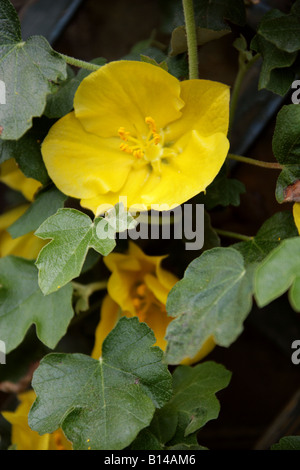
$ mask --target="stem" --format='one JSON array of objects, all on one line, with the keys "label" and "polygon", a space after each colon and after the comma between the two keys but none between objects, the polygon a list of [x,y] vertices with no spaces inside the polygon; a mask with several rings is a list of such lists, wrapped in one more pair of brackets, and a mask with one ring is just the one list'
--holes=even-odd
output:
[{"label": "stem", "polygon": [[95,71],[99,69],[101,67],[98,65],[94,64],[84,61],[65,55],[60,53],[59,55],[65,60],[65,62],[69,64],[77,67],[87,69],[85,70]]},{"label": "stem", "polygon": [[233,88],[231,99],[230,109],[229,130],[231,130],[234,118],[237,105],[240,92],[240,90],[244,77],[247,72],[256,61],[260,58],[260,54],[259,53],[252,57],[252,59],[248,61],[250,62],[244,63],[240,62],[238,71]]},{"label": "stem", "polygon": [[214,229],[216,233],[222,236],[238,239],[244,241],[249,241],[253,240],[253,237],[244,235],[234,232],[218,229]]},{"label": "stem", "polygon": [[257,160],[247,157],[237,155],[228,153],[227,158],[246,163],[265,168],[272,169],[280,170],[284,168],[282,165],[278,163],[266,162]]},{"label": "stem", "polygon": [[186,30],[188,51],[189,63],[189,79],[198,79],[198,58],[197,41],[195,20],[194,15],[193,0],[182,0],[183,7],[185,20],[185,26]]},{"label": "stem", "polygon": [[72,283],[74,290],[75,290],[79,293],[88,297],[94,293],[95,291],[102,290],[107,288],[107,282],[105,279],[104,281],[94,282],[86,285],[78,283],[73,281]]}]

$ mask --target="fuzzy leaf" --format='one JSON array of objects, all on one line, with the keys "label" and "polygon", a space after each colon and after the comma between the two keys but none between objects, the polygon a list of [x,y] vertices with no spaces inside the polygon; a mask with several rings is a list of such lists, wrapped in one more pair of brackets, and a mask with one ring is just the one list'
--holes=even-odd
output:
[{"label": "fuzzy leaf", "polygon": [[42,293],[38,285],[38,272],[32,261],[12,256],[10,256],[0,259],[0,336],[1,340],[5,341],[7,352],[11,351],[19,345],[23,339],[28,329],[32,324],[36,325],[37,336],[47,347],[54,348],[66,331],[73,314],[72,303],[72,289],[71,285],[67,285],[61,290],[46,297]]},{"label": "fuzzy leaf", "polygon": [[66,78],[66,62],[50,46],[46,39],[41,36],[32,36],[26,41],[22,41],[20,23],[16,12],[9,0],[1,0],[0,9],[0,78],[6,85],[6,104],[0,107],[0,125],[2,129],[1,137],[5,139],[18,140],[31,126],[33,116],[41,116],[44,110],[47,96],[52,90],[52,82]]},{"label": "fuzzy leaf", "polygon": [[171,377],[166,365],[162,363],[162,351],[157,347],[151,347],[155,342],[154,334],[145,323],[139,323],[138,319],[123,317],[104,341],[102,358],[96,360],[81,354],[51,354],[45,357],[34,374],[32,383],[38,397],[29,414],[30,427],[41,434],[54,431],[61,426],[66,435],[73,443],[75,449],[111,450],[122,449],[130,444],[141,430],[149,425],[156,407],[161,407],[170,399],[172,392]]},{"label": "fuzzy leaf", "polygon": [[258,305],[263,307],[280,296],[289,289],[289,297],[291,305],[295,310],[300,312],[300,265],[299,261],[300,257],[300,236],[285,240],[267,256],[265,260],[258,267],[255,274],[255,294]]},{"label": "fuzzy leaf", "polygon": [[215,248],[205,252],[188,266],[183,279],[176,283],[169,294],[166,307],[169,315],[177,317],[168,325],[166,337],[168,341],[166,352],[166,360],[171,364],[179,363],[185,356],[193,358],[207,339],[212,335],[217,344],[227,347],[236,339],[243,329],[243,322],[250,311],[252,306],[252,269],[246,271],[242,255],[233,248]]}]

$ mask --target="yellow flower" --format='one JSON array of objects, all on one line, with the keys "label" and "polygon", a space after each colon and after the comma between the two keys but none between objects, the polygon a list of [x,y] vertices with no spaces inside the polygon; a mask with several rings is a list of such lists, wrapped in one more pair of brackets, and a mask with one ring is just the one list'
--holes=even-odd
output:
[{"label": "yellow flower", "polygon": [[18,395],[20,403],[14,412],[2,412],[3,417],[10,423],[12,424],[12,435],[11,437],[12,445],[15,445],[17,450],[72,450],[72,445],[66,438],[60,429],[50,434],[39,435],[39,434],[31,429],[28,424],[28,413],[36,397],[35,392],[31,390]]},{"label": "yellow flower", "polygon": [[295,203],[293,206],[293,213],[296,226],[298,230],[300,236],[300,203]]},{"label": "yellow flower", "polygon": [[149,209],[152,204],[164,204],[174,207],[181,204],[204,190],[213,180],[219,171],[226,157],[229,146],[227,137],[229,108],[229,88],[224,84],[207,80],[188,80],[181,82],[161,68],[151,64],[135,61],[118,61],[107,64],[83,80],[76,93],[74,101],[74,110],[55,123],[42,145],[42,153],[49,175],[60,190],[71,197],[81,199],[81,205],[92,210],[96,214],[102,213],[105,207],[110,207],[120,201],[120,197],[127,197],[127,207],[143,210]]},{"label": "yellow flower", "polygon": [[37,237],[31,232],[15,239],[13,239],[7,230],[18,218],[22,216],[24,212],[29,208],[29,204],[24,204],[10,211],[8,211],[0,216],[0,257],[4,257],[10,255],[20,256],[29,259],[35,259],[42,248],[45,244],[45,241]]},{"label": "yellow flower", "polygon": [[23,173],[18,167],[16,162],[14,158],[12,158],[1,164],[0,169],[0,182],[4,183],[13,189],[21,192],[27,200],[32,201],[37,190],[42,186],[40,182],[36,180],[31,178],[27,178]]},{"label": "yellow flower", "polygon": [[[165,350],[167,343],[164,338],[168,324],[172,321],[172,317],[168,316],[165,307],[168,294],[171,289],[178,280],[175,276],[161,267],[161,263],[165,256],[148,256],[136,245],[130,242],[127,254],[112,253],[104,258],[104,262],[112,273],[108,282],[108,295],[104,298],[101,311],[101,318],[96,330],[94,348],[92,352],[92,357],[97,359],[101,356],[102,344],[107,335],[114,327],[121,316],[131,317],[138,316],[139,320],[146,323],[153,331],[156,338],[156,345]],[[189,364],[197,362],[209,353],[215,345],[210,337],[194,358],[185,358],[181,364]]]}]

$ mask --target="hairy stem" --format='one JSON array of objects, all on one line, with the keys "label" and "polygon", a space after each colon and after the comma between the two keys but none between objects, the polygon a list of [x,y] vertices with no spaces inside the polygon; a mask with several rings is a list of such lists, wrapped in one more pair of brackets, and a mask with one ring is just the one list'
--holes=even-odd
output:
[{"label": "hairy stem", "polygon": [[194,15],[193,0],[182,0],[185,22],[185,26],[187,38],[188,53],[189,63],[189,79],[198,79],[198,54],[197,45],[196,28]]},{"label": "hairy stem", "polygon": [[242,162],[256,166],[262,167],[264,168],[280,170],[283,169],[282,165],[278,163],[274,162],[267,162],[256,160],[251,158],[233,154],[229,153],[227,157],[227,158]]},{"label": "hairy stem", "polygon": [[260,54],[256,54],[253,58],[246,63],[240,62],[238,71],[233,88],[231,98],[230,109],[229,130],[231,130],[236,110],[239,96],[242,83],[247,72],[256,61],[260,58]]},{"label": "hairy stem", "polygon": [[98,65],[94,64],[84,61],[65,55],[60,53],[59,55],[65,60],[65,62],[69,64],[77,67],[87,69],[85,70],[95,71],[99,69],[101,67]]},{"label": "hairy stem", "polygon": [[234,232],[218,229],[214,229],[216,233],[222,236],[223,236],[240,240],[245,241],[250,241],[254,238],[250,236],[248,236]]}]

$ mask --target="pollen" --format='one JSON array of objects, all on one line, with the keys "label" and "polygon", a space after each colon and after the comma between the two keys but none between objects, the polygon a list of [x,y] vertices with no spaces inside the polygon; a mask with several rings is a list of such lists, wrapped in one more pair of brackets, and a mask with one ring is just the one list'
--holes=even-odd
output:
[{"label": "pollen", "polygon": [[131,132],[127,131],[125,127],[119,127],[118,132],[119,137],[122,141],[119,146],[120,150],[125,153],[130,154],[133,156],[140,168],[142,166],[150,163],[154,171],[160,172],[160,166],[157,162],[165,152],[163,145],[163,136],[162,129],[158,130],[155,120],[150,116],[145,117],[145,123],[148,128],[148,132],[137,132],[137,135],[132,134]]}]

